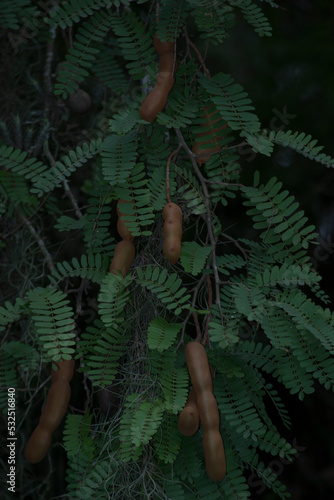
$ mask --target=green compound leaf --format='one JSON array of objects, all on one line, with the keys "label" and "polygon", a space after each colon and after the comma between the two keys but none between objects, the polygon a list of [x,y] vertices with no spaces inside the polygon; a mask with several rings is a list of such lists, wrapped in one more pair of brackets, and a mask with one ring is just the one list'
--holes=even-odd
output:
[{"label": "green compound leaf", "polygon": [[181,254],[180,258],[182,266],[184,267],[185,271],[190,273],[194,276],[198,275],[202,271],[211,252],[213,248],[209,247],[201,247],[198,243],[194,242],[183,242],[182,245]]},{"label": "green compound leaf", "polygon": [[180,331],[182,327],[182,324],[174,323],[168,323],[163,317],[159,317],[152,320],[148,327],[148,345],[151,350],[155,349],[159,352],[162,352],[172,346],[176,339],[177,335]]}]

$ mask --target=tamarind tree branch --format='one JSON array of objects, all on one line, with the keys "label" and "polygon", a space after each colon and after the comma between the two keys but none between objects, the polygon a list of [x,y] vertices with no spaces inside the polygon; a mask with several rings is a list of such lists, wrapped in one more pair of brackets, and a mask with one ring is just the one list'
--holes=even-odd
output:
[{"label": "tamarind tree branch", "polygon": [[183,342],[184,337],[185,329],[190,317],[193,313],[193,309],[195,309],[197,298],[199,291],[202,285],[206,275],[204,273],[198,282],[196,286],[193,289],[193,296],[191,306],[191,308],[188,313],[183,323],[183,326],[180,338],[180,340],[176,348],[176,352],[180,346]]},{"label": "tamarind tree branch", "polygon": [[224,316],[222,312],[220,297],[220,281],[216,259],[216,240],[213,231],[212,227],[212,223],[210,201],[210,195],[204,178],[195,160],[195,156],[188,146],[186,142],[180,129],[175,129],[178,138],[183,147],[191,161],[195,172],[200,181],[205,198],[206,218],[207,227],[210,241],[212,247],[212,251],[211,255],[212,259],[212,264],[215,280],[216,302],[222,317]]}]

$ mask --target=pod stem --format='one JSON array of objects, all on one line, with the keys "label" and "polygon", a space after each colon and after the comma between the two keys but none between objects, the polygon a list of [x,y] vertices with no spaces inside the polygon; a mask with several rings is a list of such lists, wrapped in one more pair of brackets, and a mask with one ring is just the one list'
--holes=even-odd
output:
[{"label": "pod stem", "polygon": [[195,325],[196,331],[196,341],[199,342],[201,341],[202,334],[201,329],[199,323],[198,316],[196,312],[193,312],[193,317]]}]

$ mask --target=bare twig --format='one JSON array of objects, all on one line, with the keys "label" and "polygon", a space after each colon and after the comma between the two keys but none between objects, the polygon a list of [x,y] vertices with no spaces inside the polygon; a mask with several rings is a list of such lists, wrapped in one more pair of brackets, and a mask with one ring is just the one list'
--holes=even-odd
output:
[{"label": "bare twig", "polygon": [[[76,200],[70,188],[67,180],[66,179],[63,181],[63,185],[66,193],[71,202],[76,214],[76,215],[79,220],[82,216],[82,212],[80,210]],[[57,165],[55,160],[49,148],[49,144],[47,139],[43,145],[43,151],[45,155],[48,159],[49,160],[52,167],[57,168]]]},{"label": "bare twig", "polygon": [[208,79],[211,79],[209,71],[206,66],[204,59],[200,52],[195,45],[190,39],[185,25],[184,28],[184,32],[186,37],[186,41],[189,47],[190,46],[194,50],[197,56],[200,63],[201,67],[203,67],[204,72]]},{"label": "bare twig", "polygon": [[196,341],[200,342],[202,336],[201,329],[199,324],[197,312],[193,312],[193,316],[196,330]]},{"label": "bare twig", "polygon": [[18,212],[20,217],[38,244],[42,253],[45,256],[47,264],[50,270],[51,271],[55,270],[55,268],[51,254],[49,253],[43,240],[37,233],[35,229],[29,220],[20,212]]},{"label": "bare twig", "polygon": [[239,244],[237,240],[230,236],[225,233],[221,233],[222,236],[235,244],[235,245],[240,251],[243,255],[246,261],[248,260],[248,258],[247,251]]},{"label": "bare twig", "polygon": [[193,313],[193,309],[195,309],[195,306],[197,299],[198,294],[201,287],[205,278],[205,277],[204,273],[201,278],[196,285],[193,290],[193,296],[191,306],[191,308],[188,313],[183,323],[183,326],[180,338],[180,340],[176,348],[177,351],[178,349],[183,342],[184,337],[185,329],[190,317]]}]

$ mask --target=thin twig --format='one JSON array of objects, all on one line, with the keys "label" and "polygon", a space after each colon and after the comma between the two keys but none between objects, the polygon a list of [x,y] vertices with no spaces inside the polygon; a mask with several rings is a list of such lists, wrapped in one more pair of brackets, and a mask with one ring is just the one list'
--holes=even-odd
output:
[{"label": "thin twig", "polygon": [[241,143],[223,148],[224,147],[219,147],[219,149],[210,153],[210,152],[198,154],[195,155],[195,158],[198,159],[210,156],[210,157],[219,153],[222,153],[228,150],[232,149],[236,149],[246,145],[248,145],[249,144],[245,141],[241,142]]},{"label": "thin twig", "polygon": [[193,49],[195,51],[200,63],[203,68],[204,72],[208,79],[211,79],[210,74],[207,68],[203,58],[201,54],[197,48],[192,41],[188,37],[188,42],[189,44]]},{"label": "thin twig", "polygon": [[183,326],[180,338],[180,340],[176,348],[177,351],[178,349],[183,342],[184,337],[185,329],[190,317],[193,313],[193,309],[195,309],[195,306],[197,299],[198,294],[201,287],[205,278],[205,277],[204,273],[201,278],[196,285],[193,290],[193,296],[192,300],[191,307],[183,323]]},{"label": "thin twig", "polygon": [[206,66],[204,59],[200,52],[195,45],[190,39],[185,25],[184,27],[184,31],[186,38],[187,44],[191,46],[195,52],[201,65],[202,66],[206,76],[209,80],[211,78],[210,75],[209,71]]},{"label": "thin twig", "polygon": [[[76,200],[70,188],[67,179],[63,180],[63,185],[66,193],[71,202],[74,209],[77,217],[79,219],[83,216],[81,211],[80,210]],[[55,160],[49,148],[49,144],[47,139],[43,145],[43,152],[50,162],[50,163],[53,168],[57,168],[57,165]]]},{"label": "thin twig", "polygon": [[197,312],[193,312],[193,316],[196,330],[196,339],[194,339],[198,342],[200,342],[202,336],[201,329],[199,324]]},{"label": "thin twig", "polygon": [[49,253],[43,240],[37,233],[30,221],[20,212],[19,213],[18,211],[19,215],[30,232],[35,239],[39,246],[41,251],[45,257],[46,259],[47,264],[51,272],[55,270],[55,268],[51,254]]},{"label": "thin twig", "polygon": [[222,236],[235,244],[235,245],[240,251],[243,255],[246,261],[248,260],[248,258],[247,251],[239,244],[237,240],[230,236],[225,233],[221,233],[221,237]]}]

